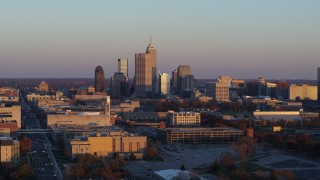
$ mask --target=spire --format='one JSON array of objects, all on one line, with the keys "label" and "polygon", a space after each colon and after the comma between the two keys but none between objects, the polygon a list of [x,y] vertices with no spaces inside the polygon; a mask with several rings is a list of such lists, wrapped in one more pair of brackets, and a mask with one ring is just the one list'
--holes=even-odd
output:
[{"label": "spire", "polygon": [[148,53],[150,49],[155,49],[155,47],[153,43],[152,33],[150,36],[150,43],[147,48],[146,52]]}]

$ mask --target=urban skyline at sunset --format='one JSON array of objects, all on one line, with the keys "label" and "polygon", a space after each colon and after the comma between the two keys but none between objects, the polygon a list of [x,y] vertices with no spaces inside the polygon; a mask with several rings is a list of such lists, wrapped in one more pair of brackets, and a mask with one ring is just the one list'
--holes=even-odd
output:
[{"label": "urban skyline at sunset", "polygon": [[277,1],[273,0],[266,2],[249,1],[235,2],[202,1],[201,3],[190,1],[177,1],[168,3],[143,1],[135,2],[128,1],[94,2],[79,1],[59,2],[48,2],[32,1],[16,3],[12,2],[3,2],[0,7],[0,21],[2,25],[0,36],[0,78],[92,78],[94,68],[100,64],[104,69],[106,78],[110,78],[117,69],[117,60],[122,57],[128,58],[129,66],[129,77],[133,79],[134,71],[134,55],[146,48],[149,43],[151,33],[158,52],[157,69],[166,73],[170,73],[181,64],[187,64],[191,66],[196,79],[213,79],[221,75],[227,75],[238,78],[255,79],[260,76],[270,79],[316,79],[316,69],[319,65],[320,54],[319,50],[320,46],[320,13],[317,8],[320,3],[316,1]]}]

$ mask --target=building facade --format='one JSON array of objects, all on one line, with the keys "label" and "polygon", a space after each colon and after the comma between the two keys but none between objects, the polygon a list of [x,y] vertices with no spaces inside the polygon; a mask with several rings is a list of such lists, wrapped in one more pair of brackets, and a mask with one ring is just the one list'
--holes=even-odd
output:
[{"label": "building facade", "polygon": [[97,66],[95,70],[95,91],[98,92],[103,92],[105,89],[105,75],[102,67],[101,66]]},{"label": "building facade", "polygon": [[201,117],[200,113],[192,112],[172,112],[168,114],[170,115],[169,116],[170,126],[200,126],[201,121]]},{"label": "building facade", "polygon": [[307,99],[313,100],[317,100],[318,92],[318,87],[316,86],[312,86],[304,84],[302,85],[298,85],[292,84],[291,86],[290,84],[289,92],[290,100],[296,100],[297,98],[302,100]]},{"label": "building facade", "polygon": [[122,73],[115,73],[111,80],[110,86],[111,94],[110,93],[111,98],[119,98],[124,97],[129,95],[129,92],[128,77],[126,76]]},{"label": "building facade", "polygon": [[21,106],[19,105],[14,105],[10,107],[6,107],[3,103],[0,107],[0,120],[5,121],[11,121],[9,122],[15,121],[17,124],[18,128],[21,128]]},{"label": "building facade", "polygon": [[159,85],[160,89],[160,95],[166,95],[170,94],[170,75],[166,73],[163,73],[159,75],[159,81],[160,87]]},{"label": "building facade", "polygon": [[68,142],[66,148],[69,155],[74,159],[77,155],[82,154],[89,153],[94,155],[101,156],[112,157],[115,153],[122,154],[128,157],[132,153],[139,157],[139,159],[142,159],[143,155],[147,148],[147,136],[139,136],[131,134],[125,133],[116,133],[110,132],[108,133],[95,133],[94,135],[90,135],[81,137],[77,137]]},{"label": "building facade", "polygon": [[150,98],[155,97],[157,91],[158,91],[156,86],[157,82],[157,66],[156,68],[157,60],[157,51],[152,41],[151,41],[148,47],[147,48],[146,53],[139,53],[135,54],[135,96],[141,98]]},{"label": "building facade", "polygon": [[0,161],[1,163],[6,162],[18,162],[19,154],[19,144],[18,140],[14,140],[13,138],[9,137],[0,137]]},{"label": "building facade", "polygon": [[163,142],[169,144],[173,143],[200,144],[205,144],[224,143],[235,142],[240,138],[245,136],[245,132],[242,130],[231,128],[167,128],[163,129],[157,129],[157,135],[160,139]]},{"label": "building facade", "polygon": [[318,106],[320,106],[320,67],[318,67],[317,72],[317,83],[318,97],[317,96],[318,100]]},{"label": "building facade", "polygon": [[180,65],[177,70],[177,95],[181,97],[187,97],[189,93],[191,94],[196,87],[196,82],[193,75],[192,74],[191,69],[189,65]]},{"label": "building facade", "polygon": [[128,77],[128,59],[124,58],[119,58],[118,61],[118,73],[123,73],[125,77]]}]

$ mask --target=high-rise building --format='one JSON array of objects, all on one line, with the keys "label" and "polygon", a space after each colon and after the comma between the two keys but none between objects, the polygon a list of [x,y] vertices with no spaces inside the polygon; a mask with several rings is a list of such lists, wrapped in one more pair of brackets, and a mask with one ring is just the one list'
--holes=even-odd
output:
[{"label": "high-rise building", "polygon": [[124,58],[120,58],[119,60],[118,58],[118,73],[123,73],[125,77],[128,77],[128,59]]},{"label": "high-rise building", "polygon": [[172,76],[171,83],[171,93],[174,94],[176,93],[177,89],[177,79],[178,75],[177,70],[173,70],[175,71],[172,71],[172,75],[171,78]]},{"label": "high-rise building", "polygon": [[97,66],[95,70],[95,91],[98,92],[103,92],[105,88],[105,77],[103,69],[101,66]]},{"label": "high-rise building", "polygon": [[150,98],[155,97],[157,91],[156,87],[157,81],[157,72],[156,68],[157,58],[157,51],[153,44],[152,39],[149,45],[146,50],[146,53],[139,53],[135,54],[135,95],[136,97],[145,98]]},{"label": "high-rise building", "polygon": [[229,101],[229,94],[230,84],[232,80],[233,79],[227,76],[219,76],[216,81],[217,82],[207,82],[206,85],[206,94],[214,99],[218,101]]},{"label": "high-rise building", "polygon": [[302,85],[298,85],[292,84],[291,86],[290,84],[289,93],[290,99],[293,100],[299,99],[304,100],[304,99],[317,100],[317,96],[318,94],[317,90],[317,86],[312,86],[304,84]]},{"label": "high-rise building", "polygon": [[166,95],[170,94],[170,75],[166,73],[163,73],[159,75],[159,80],[160,84],[159,82],[160,86],[159,84],[160,90],[160,95]]},{"label": "high-rise building", "polygon": [[129,88],[128,81],[128,77],[126,76],[122,73],[115,73],[113,77],[111,77],[111,81],[110,85],[111,95],[112,98],[119,98],[124,97],[129,95]]},{"label": "high-rise building", "polygon": [[179,65],[177,72],[177,95],[181,97],[188,97],[193,91],[196,86],[196,82],[193,75],[192,74],[191,69],[189,65]]},{"label": "high-rise building", "polygon": [[317,79],[318,93],[318,98],[317,96],[318,100],[318,104],[320,107],[320,67],[318,67],[317,72]]}]

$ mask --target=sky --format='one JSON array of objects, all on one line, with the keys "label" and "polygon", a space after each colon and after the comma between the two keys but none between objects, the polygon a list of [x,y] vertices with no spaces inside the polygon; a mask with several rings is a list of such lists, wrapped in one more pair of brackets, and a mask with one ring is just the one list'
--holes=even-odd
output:
[{"label": "sky", "polygon": [[189,64],[196,79],[213,79],[221,75],[228,75],[235,78],[254,79],[262,76],[268,79],[316,79],[316,67],[320,67],[320,0],[233,0],[227,1],[219,0],[157,0],[112,0],[108,1],[102,0],[89,1],[85,0],[52,1],[34,0],[27,1],[1,1],[0,6],[0,78],[93,78],[95,66],[101,65],[104,69],[106,77],[110,78],[117,69],[117,59],[121,57],[129,58],[129,75],[132,79],[134,72],[134,54],[144,52],[152,37],[154,44],[158,51],[157,66],[160,72],[170,73],[180,65]]}]

